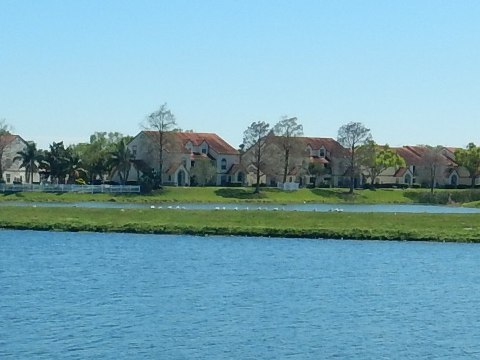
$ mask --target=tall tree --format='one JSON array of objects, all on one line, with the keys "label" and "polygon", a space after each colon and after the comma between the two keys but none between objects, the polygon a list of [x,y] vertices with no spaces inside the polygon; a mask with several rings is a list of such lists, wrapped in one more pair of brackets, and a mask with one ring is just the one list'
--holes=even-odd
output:
[{"label": "tall tree", "polygon": [[325,164],[312,162],[309,162],[306,169],[306,173],[311,176],[315,176],[315,180],[314,187],[318,186],[323,175],[328,174],[332,171],[331,170],[330,168],[325,167]]},{"label": "tall tree", "polygon": [[205,158],[203,159],[199,159],[195,161],[194,165],[191,169],[191,175],[199,186],[204,186],[213,182],[214,178],[217,173],[217,169],[210,159]]},{"label": "tall tree", "polygon": [[67,151],[64,146],[63,141],[58,142],[54,142],[49,146],[49,150],[45,151],[42,162],[40,168],[44,169],[46,175],[50,176],[52,181],[54,181],[57,183],[64,183],[65,179],[68,174],[68,155]]},{"label": "tall tree", "polygon": [[366,128],[362,123],[358,122],[351,122],[340,127],[338,131],[337,139],[340,144],[349,149],[350,155],[347,163],[350,177],[350,186],[349,193],[353,195],[354,187],[355,176],[358,171],[358,160],[356,155],[356,151],[358,147],[364,144],[372,138],[370,131],[370,129]]},{"label": "tall tree", "polygon": [[264,160],[264,154],[265,146],[270,129],[270,125],[264,121],[258,122],[254,122],[244,131],[244,135],[243,140],[244,144],[247,149],[252,149],[253,159],[252,163],[256,169],[256,185],[254,193],[260,193],[260,173],[263,166]]},{"label": "tall tree", "polygon": [[360,164],[367,174],[365,178],[369,179],[373,188],[376,179],[385,169],[392,167],[400,167],[405,166],[405,160],[395,152],[389,148],[388,144],[384,146],[377,145],[373,140],[369,140],[365,144],[358,148],[359,162]]},{"label": "tall tree", "polygon": [[11,141],[11,137],[8,135],[11,135],[11,126],[6,123],[5,119],[0,119],[0,182],[3,181],[3,157],[4,151]]},{"label": "tall tree", "polygon": [[77,144],[72,147],[73,152],[81,159],[82,167],[89,175],[90,181],[92,182],[97,179],[104,180],[104,177],[109,171],[107,162],[110,156],[110,153],[114,151],[117,144],[124,138],[128,141],[128,138],[117,132],[96,132],[90,136],[89,143],[83,143]]},{"label": "tall tree", "polygon": [[480,148],[473,143],[469,143],[465,149],[457,149],[455,152],[455,160],[457,164],[466,168],[469,172],[470,177],[471,181],[471,188],[475,187],[475,182],[476,178],[480,175]]},{"label": "tall tree", "polygon": [[441,166],[444,161],[443,152],[444,147],[439,145],[435,146],[429,146],[425,146],[425,151],[422,157],[422,163],[429,171],[429,181],[431,193],[433,194],[437,177],[438,177],[439,170]]},{"label": "tall tree", "polygon": [[165,102],[159,109],[153,112],[147,116],[146,120],[146,124],[145,128],[156,131],[156,145],[158,153],[158,169],[158,173],[160,184],[164,183],[163,182],[163,173],[164,155],[165,147],[169,141],[169,137],[171,136],[171,132],[177,131],[176,126],[177,126],[176,119],[173,113],[168,108]]},{"label": "tall tree", "polygon": [[126,140],[122,139],[117,143],[115,150],[110,153],[110,157],[108,160],[109,165],[112,170],[111,175],[116,173],[119,175],[120,181],[123,185],[127,182],[131,166],[131,160],[133,160],[132,154],[130,150],[127,146]]},{"label": "tall tree", "polygon": [[17,160],[21,161],[20,168],[25,168],[25,181],[28,183],[33,183],[34,172],[38,170],[40,164],[43,159],[42,153],[36,148],[36,144],[33,142],[28,142],[24,150],[17,152],[17,156],[12,160],[17,161]]},{"label": "tall tree", "polygon": [[87,170],[83,168],[83,164],[82,160],[79,155],[79,154],[74,151],[73,147],[67,148],[68,170],[68,183],[74,183],[78,179],[82,179],[84,182],[87,178]]},{"label": "tall tree", "polygon": [[275,135],[280,137],[280,142],[282,147],[283,153],[283,183],[287,182],[286,181],[289,169],[290,155],[301,147],[301,143],[298,141],[298,137],[303,135],[303,126],[298,123],[298,119],[295,117],[291,117],[283,116],[281,120],[274,126],[273,130]]}]

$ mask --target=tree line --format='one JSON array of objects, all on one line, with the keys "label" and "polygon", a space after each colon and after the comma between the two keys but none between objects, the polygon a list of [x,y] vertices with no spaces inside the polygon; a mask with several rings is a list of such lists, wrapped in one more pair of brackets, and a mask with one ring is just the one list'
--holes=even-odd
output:
[{"label": "tree line", "polygon": [[[29,183],[37,171],[53,182],[62,183],[92,183],[106,181],[105,175],[111,177],[114,173],[118,174],[121,183],[126,183],[132,167],[137,170],[139,181],[141,172],[142,180],[153,183],[163,184],[164,151],[172,132],[179,131],[174,114],[165,103],[146,117],[140,128],[151,130],[157,134],[155,148],[158,153],[158,171],[136,168],[133,155],[127,144],[133,138],[117,132],[96,132],[90,136],[89,142],[76,144],[65,147],[63,141],[53,142],[47,150],[37,149],[35,142],[28,142],[26,148],[17,153],[14,159],[21,161],[21,168],[25,168],[25,181]],[[282,169],[283,182],[286,182],[293,155],[305,149],[299,149],[298,137],[303,136],[303,127],[298,118],[284,115],[273,127],[266,121],[253,121],[243,133],[243,142],[239,147],[240,154],[248,150],[253,154],[251,163],[255,170],[256,183],[255,192],[260,192],[260,177],[269,164]],[[360,122],[351,122],[340,127],[337,134],[337,140],[349,153],[345,156],[346,172],[350,178],[350,192],[353,192],[356,177],[361,173],[373,187],[377,176],[389,167],[405,167],[405,160],[387,145],[380,146],[373,140],[370,129]],[[472,187],[475,187],[475,180],[480,174],[480,147],[471,142],[465,149],[456,149],[455,154],[455,162],[469,171]],[[433,192],[435,179],[441,162],[442,146],[426,146],[426,152],[423,158],[430,171],[430,185]],[[215,167],[207,160],[203,161],[199,160],[196,169],[192,167],[192,173],[198,180],[198,185],[205,185],[215,174]],[[3,180],[3,153],[7,144],[3,135],[11,134],[11,127],[4,119],[0,121],[0,179]],[[267,143],[269,135],[276,136],[282,151],[280,165],[277,160],[273,165],[272,155],[267,152]],[[305,164],[310,175],[320,175],[326,170],[313,163]]]}]

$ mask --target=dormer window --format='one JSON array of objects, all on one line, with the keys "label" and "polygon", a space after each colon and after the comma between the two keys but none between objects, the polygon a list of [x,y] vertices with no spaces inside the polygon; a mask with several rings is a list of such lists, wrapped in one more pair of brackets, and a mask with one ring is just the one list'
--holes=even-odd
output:
[{"label": "dormer window", "polygon": [[319,151],[319,156],[321,157],[325,157],[325,150],[324,148],[320,148]]},{"label": "dormer window", "polygon": [[206,154],[207,153],[207,149],[206,148],[202,148],[201,150],[202,154]]}]

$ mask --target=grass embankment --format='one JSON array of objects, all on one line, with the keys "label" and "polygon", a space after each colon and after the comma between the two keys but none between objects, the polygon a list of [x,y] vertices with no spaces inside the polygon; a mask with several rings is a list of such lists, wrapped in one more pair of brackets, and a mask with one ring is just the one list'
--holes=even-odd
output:
[{"label": "grass embankment", "polygon": [[[78,193],[31,193],[27,192],[4,194],[0,194],[0,201],[60,202],[112,201],[116,202],[157,203],[173,202],[182,203],[228,203],[251,202],[283,204],[300,203],[346,203],[381,204],[394,203],[398,204],[419,202],[428,203],[445,203],[452,198],[451,194],[457,195],[467,194],[468,190],[438,190],[435,197],[431,197],[428,189],[408,190],[394,189],[358,190],[352,195],[347,194],[345,189],[302,189],[290,192],[265,187],[259,194],[254,194],[252,188],[193,187],[184,188],[180,187],[166,187],[149,195],[133,194],[100,194]],[[476,199],[463,196],[461,202],[480,200],[480,196]]]},{"label": "grass embankment", "polygon": [[362,213],[339,213],[252,211],[204,211],[153,209],[98,209],[76,208],[53,208],[2,206],[0,210],[0,228],[64,231],[122,232],[139,233],[170,234],[231,235],[315,238],[405,240],[445,241],[460,242],[480,242],[480,214],[426,214]]}]

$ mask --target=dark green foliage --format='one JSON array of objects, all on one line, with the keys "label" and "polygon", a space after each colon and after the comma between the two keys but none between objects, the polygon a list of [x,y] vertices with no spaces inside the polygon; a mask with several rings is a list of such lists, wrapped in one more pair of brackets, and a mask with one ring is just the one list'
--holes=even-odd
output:
[{"label": "dark green foliage", "polygon": [[259,199],[266,196],[262,193],[253,193],[242,188],[222,188],[215,190],[215,194],[224,198],[251,200]]},{"label": "dark green foliage", "polygon": [[438,191],[434,193],[429,192],[411,191],[405,191],[405,197],[412,199],[415,203],[430,204],[441,204],[443,205],[455,203],[466,203],[480,200],[480,189],[471,189],[473,190],[449,191]]}]

